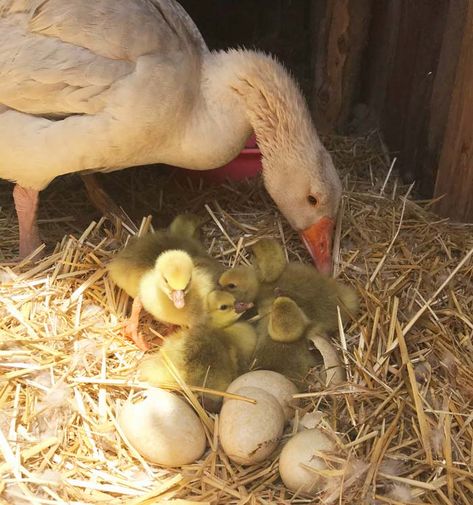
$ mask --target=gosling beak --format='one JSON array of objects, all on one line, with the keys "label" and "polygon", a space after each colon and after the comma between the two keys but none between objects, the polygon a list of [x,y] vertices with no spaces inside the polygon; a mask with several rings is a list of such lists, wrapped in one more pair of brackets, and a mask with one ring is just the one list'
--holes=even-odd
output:
[{"label": "gosling beak", "polygon": [[286,296],[285,291],[279,287],[275,287],[277,288],[274,288],[273,292],[276,297],[281,297]]},{"label": "gosling beak", "polygon": [[185,294],[184,290],[175,290],[171,292],[170,297],[174,305],[177,309],[182,309],[185,305]]},{"label": "gosling beak", "polygon": [[234,307],[235,312],[238,313],[242,313],[246,311],[247,310],[251,309],[254,305],[252,302],[244,303],[246,302],[235,302]]},{"label": "gosling beak", "polygon": [[330,275],[332,271],[332,259],[331,255],[333,231],[335,224],[334,220],[325,216],[309,227],[301,232],[301,237],[313,260],[318,271],[326,275]]}]

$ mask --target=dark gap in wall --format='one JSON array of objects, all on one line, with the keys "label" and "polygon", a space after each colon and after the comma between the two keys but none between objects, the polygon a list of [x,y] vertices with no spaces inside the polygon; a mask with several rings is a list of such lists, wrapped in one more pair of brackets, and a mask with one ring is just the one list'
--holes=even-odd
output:
[{"label": "dark gap in wall", "polygon": [[310,19],[310,0],[181,0],[180,2],[197,25],[207,43],[211,49],[222,49],[236,47],[256,48],[276,55],[296,77],[307,97],[310,93],[312,78],[311,74]]}]

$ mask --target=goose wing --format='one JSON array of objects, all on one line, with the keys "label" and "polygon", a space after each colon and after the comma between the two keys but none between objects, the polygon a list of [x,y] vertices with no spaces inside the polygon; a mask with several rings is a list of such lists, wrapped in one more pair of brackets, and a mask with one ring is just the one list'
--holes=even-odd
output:
[{"label": "goose wing", "polygon": [[123,79],[134,72],[140,56],[153,54],[178,64],[182,63],[182,59],[200,66],[202,54],[207,48],[196,26],[181,6],[172,0],[0,0],[0,104],[29,114],[67,116],[73,114],[94,114],[106,106],[108,93]]}]

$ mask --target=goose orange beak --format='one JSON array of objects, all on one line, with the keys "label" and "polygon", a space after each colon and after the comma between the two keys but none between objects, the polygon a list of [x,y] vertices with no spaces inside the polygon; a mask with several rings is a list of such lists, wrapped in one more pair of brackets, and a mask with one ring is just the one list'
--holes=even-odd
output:
[{"label": "goose orange beak", "polygon": [[330,275],[332,271],[332,259],[331,255],[333,232],[335,224],[334,220],[328,217],[324,217],[315,223],[301,232],[301,237],[306,247],[311,255],[315,265],[318,271],[326,275]]}]

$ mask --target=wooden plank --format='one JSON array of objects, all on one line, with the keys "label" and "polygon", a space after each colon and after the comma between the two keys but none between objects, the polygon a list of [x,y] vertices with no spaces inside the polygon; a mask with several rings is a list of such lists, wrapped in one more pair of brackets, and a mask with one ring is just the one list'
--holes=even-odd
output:
[{"label": "wooden plank", "polygon": [[417,0],[413,2],[404,0],[399,3],[399,11],[393,12],[397,17],[397,38],[386,90],[384,105],[380,119],[380,125],[389,148],[398,158],[397,166],[406,181],[417,181],[416,189],[431,196],[433,189],[433,178],[431,172],[426,178],[419,169],[426,153],[428,130],[430,115],[430,103],[434,78],[436,74],[439,54],[442,43],[449,3],[449,0]]},{"label": "wooden plank", "polygon": [[360,101],[366,104],[371,114],[381,122],[385,109],[387,88],[393,69],[399,35],[399,29],[402,3],[398,1],[394,2],[390,0],[377,0],[372,7],[371,25],[369,31],[369,38],[364,60],[364,70],[361,76],[361,86]]},{"label": "wooden plank", "polygon": [[416,173],[416,178],[424,181],[422,185],[425,193],[430,197],[433,193],[439,160],[448,117],[452,94],[461,46],[464,27],[469,0],[450,0],[438,63],[434,79],[429,109],[429,122],[427,128],[427,134],[425,150]]},{"label": "wooden plank", "polygon": [[315,2],[314,8],[315,16],[314,29],[316,33],[314,38],[313,51],[315,62],[314,76],[313,109],[316,125],[320,131],[327,132],[341,128],[347,121],[358,89],[362,55],[367,39],[372,0],[358,0],[354,2],[349,0],[325,0],[325,2]]},{"label": "wooden plank", "polygon": [[373,5],[368,47],[365,55],[360,100],[367,105],[371,115],[378,118],[378,124],[390,150],[397,159],[397,166],[406,181],[416,181],[416,190],[426,197],[433,196],[436,175],[449,109],[458,57],[469,0],[418,0],[414,2],[409,0],[381,0]]},{"label": "wooden plank", "polygon": [[473,2],[469,1],[467,7],[464,29],[451,102],[438,170],[435,188],[435,197],[446,196],[436,204],[435,210],[441,214],[462,221],[473,222],[473,62],[472,58],[473,42]]}]

